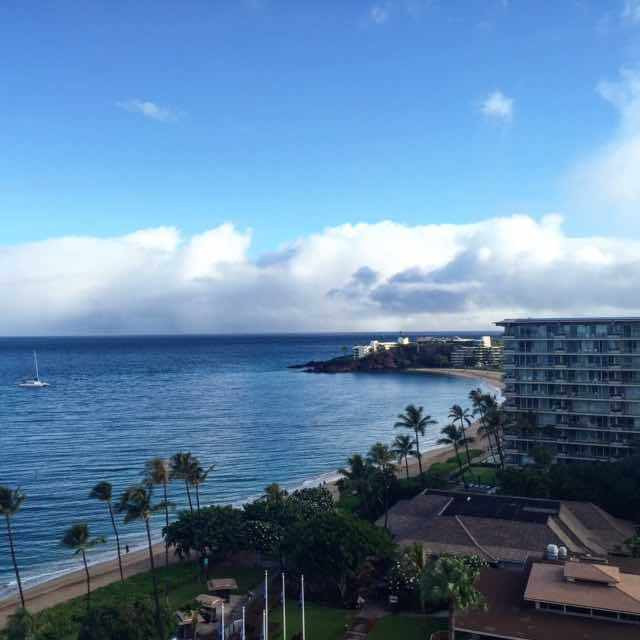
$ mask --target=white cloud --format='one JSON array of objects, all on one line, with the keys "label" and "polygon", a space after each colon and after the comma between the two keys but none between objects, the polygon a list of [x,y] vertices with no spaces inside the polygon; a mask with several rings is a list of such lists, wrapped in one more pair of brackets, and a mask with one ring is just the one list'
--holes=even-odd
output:
[{"label": "white cloud", "polygon": [[601,82],[597,88],[598,93],[615,108],[619,116],[619,125],[611,140],[578,165],[570,177],[576,199],[583,202],[586,208],[594,207],[601,211],[606,210],[609,214],[618,213],[629,219],[637,219],[640,202],[640,70],[622,69],[618,81],[612,82]]},{"label": "white cloud", "polygon": [[389,7],[381,5],[375,5],[370,8],[369,13],[369,18],[372,23],[380,25],[388,21],[389,15]]},{"label": "white cloud", "polygon": [[124,100],[115,104],[120,108],[133,113],[138,113],[148,118],[159,121],[166,121],[174,119],[177,115],[170,108],[162,107],[154,102],[137,99]]},{"label": "white cloud", "polygon": [[513,99],[508,97],[500,91],[496,90],[489,94],[482,103],[481,110],[485,116],[505,121],[511,121],[513,114]]},{"label": "white cloud", "polygon": [[366,22],[376,25],[382,25],[388,22],[392,15],[397,16],[404,16],[413,19],[420,19],[431,6],[433,0],[387,0],[387,1],[370,6],[366,18]]},{"label": "white cloud", "polygon": [[300,238],[277,252],[254,262],[247,257],[252,235],[228,223],[187,238],[172,228],[147,229],[116,238],[64,237],[37,243],[0,247],[0,334],[15,335],[118,332],[132,333],[435,329],[485,328],[504,316],[550,314],[640,314],[640,243],[629,239],[579,238],[566,235],[559,215],[537,220],[522,214],[464,225],[421,225],[412,227],[388,221],[375,224],[346,224]]},{"label": "white cloud", "polygon": [[640,0],[626,0],[622,13],[623,20],[629,22],[633,24],[640,24]]}]

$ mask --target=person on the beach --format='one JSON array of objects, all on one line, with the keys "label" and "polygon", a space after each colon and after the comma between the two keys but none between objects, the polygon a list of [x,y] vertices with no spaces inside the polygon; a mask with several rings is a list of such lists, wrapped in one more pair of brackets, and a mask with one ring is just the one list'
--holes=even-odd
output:
[{"label": "person on the beach", "polygon": [[129,546],[127,543],[125,546],[125,550],[128,555],[129,552]]}]

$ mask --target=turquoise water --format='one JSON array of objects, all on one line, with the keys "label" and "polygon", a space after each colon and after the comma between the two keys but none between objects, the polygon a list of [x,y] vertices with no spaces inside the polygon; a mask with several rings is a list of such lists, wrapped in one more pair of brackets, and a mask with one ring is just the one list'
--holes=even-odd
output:
[{"label": "turquoise water", "polygon": [[[86,497],[93,484],[104,479],[113,483],[115,494],[139,479],[145,461],[154,456],[169,456],[180,450],[191,450],[205,464],[217,463],[217,468],[202,491],[203,503],[239,503],[257,494],[271,481],[293,488],[336,470],[352,452],[365,452],[375,440],[392,441],[394,417],[409,403],[422,404],[442,425],[452,403],[465,403],[470,389],[483,383],[455,377],[405,373],[347,374],[310,374],[286,368],[290,364],[340,355],[342,346],[381,336],[360,336],[346,335],[206,337],[148,337],[0,339],[0,484],[19,485],[29,498],[14,521],[19,560],[27,586],[77,566],[77,560],[58,544],[65,528],[75,521],[88,521],[94,533],[111,534],[103,505]],[[32,349],[38,350],[41,377],[51,383],[46,390],[19,389],[15,383],[31,373]],[[5,535],[0,538],[0,595],[13,587],[13,578]],[[143,542],[140,524],[121,525],[124,541],[132,546]],[[171,485],[171,499],[181,507],[186,503],[180,485]],[[438,440],[438,425],[424,438],[424,448]],[[114,552],[110,544],[94,560]]]}]

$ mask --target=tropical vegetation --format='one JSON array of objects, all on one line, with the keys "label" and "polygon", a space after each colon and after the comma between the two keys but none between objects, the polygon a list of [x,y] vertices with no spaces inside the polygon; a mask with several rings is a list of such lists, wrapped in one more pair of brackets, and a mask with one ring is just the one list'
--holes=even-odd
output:
[{"label": "tropical vegetation", "polygon": [[102,544],[106,544],[106,538],[102,536],[91,537],[88,524],[84,523],[76,523],[67,529],[62,538],[62,544],[67,547],[73,550],[76,555],[80,554],[82,558],[86,578],[87,588],[87,594],[86,598],[87,610],[91,608],[90,602],[91,592],[91,580],[87,560],[87,552]]},{"label": "tropical vegetation", "polygon": [[26,498],[25,494],[18,488],[14,490],[0,484],[0,515],[4,515],[5,519],[10,552],[22,607],[25,608],[25,602],[20,573],[15,552],[14,536],[12,528],[11,519],[17,514]]},{"label": "tropical vegetation", "polygon": [[443,555],[431,562],[422,574],[420,585],[420,594],[423,605],[438,606],[446,604],[449,612],[449,640],[455,640],[455,617],[457,612],[462,612],[472,608],[480,608],[485,606],[484,596],[477,589],[475,584],[484,563],[476,557],[471,557]]}]

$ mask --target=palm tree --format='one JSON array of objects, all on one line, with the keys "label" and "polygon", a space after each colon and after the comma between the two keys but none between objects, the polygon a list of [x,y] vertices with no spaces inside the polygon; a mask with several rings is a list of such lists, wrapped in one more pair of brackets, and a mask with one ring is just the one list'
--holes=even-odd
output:
[{"label": "palm tree", "polygon": [[517,426],[510,419],[506,413],[496,404],[496,406],[490,407],[487,412],[485,418],[486,425],[487,430],[493,434],[500,467],[504,469],[504,452],[502,444],[504,431]]},{"label": "palm tree", "polygon": [[384,490],[383,498],[384,510],[384,527],[387,528],[388,520],[388,497],[390,485],[394,475],[394,465],[395,457],[393,451],[386,445],[380,442],[376,442],[370,449],[367,456],[370,463],[380,472]]},{"label": "palm tree", "polygon": [[469,396],[473,406],[472,415],[479,418],[480,425],[477,432],[486,436],[491,454],[493,460],[496,456],[492,437],[494,434],[487,423],[486,417],[488,413],[492,408],[497,407],[497,403],[495,397],[487,393],[483,393],[479,387],[470,391]]},{"label": "palm tree", "polygon": [[193,467],[198,465],[198,459],[189,452],[179,452],[174,454],[170,460],[170,477],[173,479],[179,479],[184,481],[186,492],[191,513],[193,513],[193,506],[189,486],[189,480],[190,476],[193,472]]},{"label": "palm tree", "polygon": [[344,477],[343,488],[350,491],[359,497],[363,508],[364,513],[368,514],[372,512],[373,496],[373,491],[372,482],[374,470],[369,462],[368,462],[359,454],[354,454],[347,460],[348,464],[348,468],[341,468],[337,471]]},{"label": "palm tree", "polygon": [[359,485],[363,482],[366,477],[367,471],[367,465],[365,459],[359,454],[355,454],[348,458],[347,461],[350,468],[340,468],[338,471],[346,480],[351,489],[357,492]]},{"label": "palm tree", "polygon": [[86,555],[86,552],[98,545],[106,543],[106,538],[102,536],[91,538],[88,523],[75,523],[65,533],[62,539],[62,544],[74,550],[76,555],[81,554],[85,570],[87,585],[87,610],[90,610],[90,595],[91,591],[90,578]]},{"label": "palm tree", "polygon": [[453,424],[449,424],[441,429],[441,434],[444,436],[438,440],[436,444],[449,445],[453,445],[461,477],[463,473],[463,465],[459,453],[459,449],[463,444],[464,436],[458,427]]},{"label": "palm tree", "polygon": [[405,414],[398,414],[398,420],[394,425],[395,428],[405,428],[413,431],[415,435],[416,454],[418,459],[420,477],[423,478],[423,473],[419,441],[419,436],[424,434],[426,428],[430,425],[438,423],[428,415],[424,415],[424,410],[422,406],[420,407],[410,404],[405,409]]},{"label": "palm tree", "polygon": [[163,502],[152,504],[153,484],[141,484],[132,486],[123,492],[117,510],[125,514],[124,521],[126,523],[139,520],[143,521],[146,529],[155,607],[155,616],[159,639],[164,640],[164,626],[162,622],[160,604],[156,576],[150,525],[150,519],[153,514],[166,510]]},{"label": "palm tree", "polygon": [[191,466],[188,476],[188,482],[195,487],[197,511],[200,513],[200,508],[199,487],[206,482],[208,476],[215,468],[215,464],[210,465],[209,467],[205,469],[199,465],[196,458],[196,463]]},{"label": "palm tree", "polygon": [[398,461],[401,465],[404,459],[407,480],[409,479],[408,456],[414,454],[415,451],[414,446],[414,442],[410,436],[406,434],[398,434],[393,443],[393,451],[398,457]]},{"label": "palm tree", "polygon": [[11,519],[20,509],[26,498],[25,494],[18,488],[14,490],[0,484],[0,514],[5,516],[9,546],[21,603],[23,610],[25,607],[25,602],[19,570],[15,553],[15,549],[11,524]]},{"label": "palm tree", "polygon": [[463,409],[460,405],[454,404],[451,408],[448,416],[452,421],[453,424],[457,424],[463,435],[465,436],[464,441],[468,465],[471,467],[471,460],[468,445],[474,440],[466,437],[465,430],[471,425],[471,415],[468,408]]},{"label": "palm tree", "polygon": [[104,481],[96,484],[89,494],[89,498],[94,498],[106,503],[113,529],[116,542],[119,568],[120,578],[123,583],[124,579],[119,534],[115,520],[112,504],[112,485],[108,482]]},{"label": "palm tree", "polygon": [[444,555],[433,562],[425,569],[422,575],[420,587],[420,593],[423,606],[427,603],[437,605],[447,601],[449,612],[449,640],[455,640],[455,619],[456,611],[464,611],[471,608],[480,608],[484,606],[485,600],[483,596],[475,587],[475,582],[479,574],[479,569],[472,566],[462,557]]},{"label": "palm tree", "polygon": [[[168,484],[171,480],[171,469],[169,460],[160,457],[156,457],[146,462],[144,475],[147,483],[163,487],[163,500],[165,507],[165,526],[169,527],[169,507],[167,491]],[[169,550],[168,544],[165,540],[165,566],[169,567]]]},{"label": "palm tree", "polygon": [[281,504],[285,499],[288,495],[288,493],[285,489],[281,488],[278,483],[270,483],[264,490],[264,500],[269,503],[274,504]]}]

